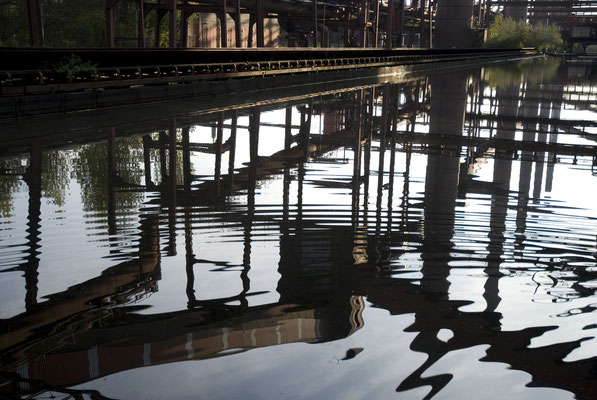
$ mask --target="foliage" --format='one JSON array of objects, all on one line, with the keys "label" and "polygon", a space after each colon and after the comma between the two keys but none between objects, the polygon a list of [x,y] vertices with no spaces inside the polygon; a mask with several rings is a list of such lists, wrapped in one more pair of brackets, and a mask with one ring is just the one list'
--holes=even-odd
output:
[{"label": "foliage", "polygon": [[563,41],[557,26],[553,25],[545,25],[540,23],[535,25],[530,25],[523,21],[516,21],[511,18],[505,18],[499,13],[490,27],[488,37],[485,46],[489,48],[511,48],[534,47],[540,51],[555,50],[561,49],[563,45]]},{"label": "foliage", "polygon": [[488,86],[501,88],[516,87],[520,87],[521,82],[525,82],[530,85],[535,86],[543,82],[554,80],[562,59],[551,57],[547,58],[538,58],[522,60],[516,63],[499,64],[491,66],[485,69],[485,76]]},{"label": "foliage", "polygon": [[22,182],[18,174],[24,173],[25,169],[22,165],[23,159],[15,159],[7,160],[0,160],[0,218],[6,218],[12,216],[14,209],[13,198],[14,194],[20,191],[21,182]]},{"label": "foliage", "polygon": [[548,50],[559,50],[563,48],[563,40],[557,26],[553,25],[540,24],[532,25],[529,35],[527,43],[528,46],[533,47],[541,51]]},{"label": "foliage", "polygon": [[28,20],[26,2],[22,0],[0,0],[0,46],[29,46]]},{"label": "foliage", "polygon": [[[40,0],[42,12],[44,39],[44,46],[50,47],[73,48],[77,47],[81,48],[105,47],[105,39],[106,20],[105,11],[105,0]],[[23,47],[30,46],[27,5],[26,0],[0,0],[0,46]],[[131,47],[137,46],[137,13],[136,2],[122,1],[116,3],[115,14],[115,37],[120,38],[116,42],[116,46]],[[153,39],[156,22],[155,13],[148,13],[145,22],[145,30],[148,42]],[[161,45],[168,44],[168,33],[163,22],[160,39]]]},{"label": "foliage", "polygon": [[71,54],[71,55],[58,64],[54,65],[52,69],[59,73],[64,74],[67,76],[71,76],[76,75],[82,73],[91,72],[95,72],[96,65],[89,62],[84,61],[79,57]]},{"label": "foliage", "polygon": [[[108,192],[110,178],[115,185],[120,181],[135,185],[139,185],[143,176],[143,171],[140,166],[143,161],[143,152],[141,138],[119,138],[115,144],[116,169],[118,178],[108,176],[108,149],[106,143],[85,145],[78,149],[72,163],[73,167],[72,177],[76,179],[80,186],[83,206],[85,211],[105,211],[108,206]],[[137,207],[142,200],[143,194],[137,191],[119,190],[116,199],[116,209],[125,209]]]}]

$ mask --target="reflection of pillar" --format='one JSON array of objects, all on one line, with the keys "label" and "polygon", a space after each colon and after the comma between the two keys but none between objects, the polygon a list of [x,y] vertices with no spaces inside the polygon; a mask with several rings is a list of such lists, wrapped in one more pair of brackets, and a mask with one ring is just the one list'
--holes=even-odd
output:
[{"label": "reflection of pillar", "polygon": [[382,106],[382,113],[380,127],[379,151],[378,158],[379,156],[377,189],[376,210],[376,236],[379,236],[381,227],[381,214],[383,191],[384,172],[385,166],[384,167],[386,147],[388,126],[389,105],[392,95],[392,86],[386,84],[383,89]]},{"label": "reflection of pillar", "polygon": [[[444,155],[429,154],[425,182],[423,259],[422,278],[421,282],[427,291],[447,296],[449,284],[447,278],[449,274],[448,260],[451,248],[460,166],[460,146],[445,144],[443,148]],[[436,133],[440,132],[447,135],[459,136],[463,133],[465,109],[467,97],[466,90],[466,75],[459,73],[454,73],[447,76],[436,77],[432,76],[430,80],[432,94],[430,107],[430,133]]]},{"label": "reflection of pillar", "polygon": [[114,181],[117,175],[116,169],[115,152],[115,142],[116,132],[115,128],[110,128],[108,135],[107,147],[108,175],[107,173],[108,191],[108,230],[110,235],[115,235],[117,230],[116,223],[116,205]]},{"label": "reflection of pillar", "polygon": [[436,38],[434,46],[441,49],[452,48],[467,48],[472,46],[471,40],[472,36],[470,31],[473,8],[473,0],[443,0],[437,2],[436,25]]},{"label": "reflection of pillar", "polygon": [[229,193],[233,192],[232,191],[233,180],[235,164],[236,142],[237,131],[238,119],[238,114],[236,109],[233,112],[231,124],[231,133],[230,140],[229,159],[228,174],[229,180],[228,181],[229,187]]},{"label": "reflection of pillar", "polygon": [[[546,177],[545,192],[551,192],[552,190],[554,169],[554,165],[556,161],[556,153],[549,153],[548,158],[548,164],[546,173]],[[552,105],[552,120],[559,121],[560,117],[561,109],[561,102],[554,102]],[[552,124],[550,128],[549,143],[557,143],[558,135],[558,129],[556,124]]]},{"label": "reflection of pillar", "polygon": [[365,145],[364,158],[364,197],[365,195],[364,203],[367,204],[368,203],[371,160],[371,154],[373,134],[373,121],[375,110],[375,87],[371,87],[368,98],[367,121],[365,129],[366,129],[367,140]]},{"label": "reflection of pillar", "polygon": [[[390,160],[389,180],[388,184],[387,217],[387,232],[390,233],[392,232],[392,210],[394,178],[395,173],[396,151],[396,140],[398,119],[397,114],[397,105],[392,103],[391,113],[390,111],[391,118],[390,125],[391,123]],[[387,236],[391,238],[391,234]]]},{"label": "reflection of pillar", "polygon": [[168,141],[168,137],[164,131],[161,131],[159,134],[158,144],[159,142],[159,158],[160,166],[161,182],[163,183],[166,181],[168,173],[167,170],[166,151],[165,147]]},{"label": "reflection of pillar", "polygon": [[[499,280],[503,275],[500,271],[501,258],[504,252],[506,221],[507,216],[512,165],[512,151],[496,149],[493,176],[493,183],[496,190],[492,193],[489,230],[488,238],[489,242],[487,248],[488,252],[486,272],[487,277],[483,296],[486,302],[486,311],[491,312],[495,311],[501,301],[499,294]],[[495,137],[505,140],[514,140],[515,126],[514,118],[517,114],[518,104],[518,86],[497,89],[497,98],[499,99],[497,132]],[[504,116],[503,120],[498,118]]]},{"label": "reflection of pillar", "polygon": [[[526,221],[527,217],[529,196],[532,167],[532,159],[533,152],[528,150],[523,150],[521,153],[520,172],[516,224],[516,247],[521,248],[525,239]],[[521,103],[521,112],[523,117],[533,120],[537,117],[539,104],[536,100],[528,97],[537,93],[527,87],[525,97]],[[523,141],[529,143],[535,141],[536,133],[536,122],[523,124]]]},{"label": "reflection of pillar", "polygon": [[25,268],[25,283],[26,293],[25,302],[27,311],[29,311],[37,304],[38,282],[38,275],[40,239],[41,205],[41,187],[42,157],[41,144],[39,139],[34,139],[31,147],[30,160],[30,164],[27,172],[26,179],[29,189],[28,217],[27,240],[28,240],[29,254]]},{"label": "reflection of pillar", "polygon": [[183,168],[183,178],[185,191],[189,191],[191,188],[192,179],[191,162],[191,157],[189,131],[189,127],[182,128],[182,146]]},{"label": "reflection of pillar", "polygon": [[147,189],[153,186],[151,171],[151,167],[150,148],[152,141],[151,135],[144,135],[142,141],[143,139],[143,151],[144,165],[145,183]]},{"label": "reflection of pillar", "polygon": [[169,191],[168,195],[169,199],[169,204],[168,208],[169,212],[169,234],[168,255],[172,256],[176,254],[176,201],[177,179],[177,151],[176,122],[176,118],[172,118],[171,125],[169,132],[169,161],[168,165],[169,169],[168,179],[169,185]]},{"label": "reflection of pillar", "polygon": [[308,109],[304,111],[301,111],[301,118],[299,136],[304,150],[304,154],[305,158],[309,156],[309,141],[310,137],[312,116],[313,106],[313,101],[314,100],[310,99]]},{"label": "reflection of pillar", "polygon": [[255,211],[255,197],[258,162],[258,150],[260,123],[260,109],[257,105],[253,109],[249,124],[250,144],[250,157],[247,206],[247,212],[244,224],[244,239],[243,262],[243,270],[241,274],[243,289],[240,298],[241,306],[247,306],[246,296],[250,289],[250,284],[249,273],[251,266],[251,235],[252,227]]},{"label": "reflection of pillar", "polygon": [[221,169],[222,151],[223,131],[224,117],[224,113],[220,111],[218,118],[217,133],[215,151],[214,184],[215,182],[215,194],[218,198],[220,195],[220,186]]},{"label": "reflection of pillar", "polygon": [[353,221],[353,226],[358,224],[359,203],[360,197],[360,183],[361,161],[361,151],[362,129],[363,96],[363,90],[361,90],[357,93],[356,112],[356,117],[354,127],[355,131],[354,136],[353,155],[354,153],[353,168],[353,178],[352,199]]},{"label": "reflection of pillar", "polygon": [[290,149],[291,145],[292,135],[292,109],[291,105],[286,107],[285,122],[285,132],[284,149],[286,150]]},{"label": "reflection of pillar", "polygon": [[[191,213],[191,208],[187,206],[185,209],[185,252],[186,270],[187,280],[186,291],[188,302],[187,307],[192,308],[196,301],[194,286],[194,278],[195,280],[194,272],[195,256],[193,252],[192,222]],[[185,188],[185,190],[191,190],[186,188]]]},{"label": "reflection of pillar", "polygon": [[[423,251],[421,256],[423,260],[421,284],[425,293],[443,301],[447,296],[450,284],[448,280],[450,254],[454,229],[455,211],[460,165],[460,146],[445,143],[443,147],[444,155],[429,154],[425,182]],[[462,135],[466,101],[466,74],[453,73],[448,76],[430,78],[431,87],[430,132],[444,131],[454,136]],[[421,366],[400,383],[397,390],[402,391],[425,385],[431,386],[431,390],[426,397],[431,398],[451,381],[452,375],[442,375],[424,376],[425,372],[446,354],[446,344],[438,339],[439,327],[435,329],[422,329],[410,345],[411,350],[427,353],[428,357]],[[431,310],[426,312],[416,312],[414,326],[437,326],[437,315]]]},{"label": "reflection of pillar", "polygon": [[[538,204],[540,200],[543,180],[543,175],[545,160],[545,152],[536,152],[536,160],[533,195],[533,200],[534,204]],[[549,125],[543,121],[549,118],[550,114],[550,101],[542,101],[540,104],[540,109],[539,116],[540,120],[537,138],[537,143],[546,143],[549,129]]]}]

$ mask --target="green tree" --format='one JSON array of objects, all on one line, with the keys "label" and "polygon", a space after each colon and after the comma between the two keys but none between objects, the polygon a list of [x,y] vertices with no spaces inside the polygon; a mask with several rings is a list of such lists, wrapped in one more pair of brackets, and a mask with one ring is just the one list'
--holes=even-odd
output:
[{"label": "green tree", "polygon": [[516,21],[511,18],[505,18],[499,13],[489,28],[488,37],[484,47],[491,48],[514,48],[533,47],[541,51],[550,50],[559,50],[563,45],[563,40],[556,25],[546,25],[542,24],[530,25],[523,21]]},{"label": "green tree", "polygon": [[30,42],[28,27],[28,20],[26,2],[22,0],[0,0],[0,46],[10,46],[19,47],[28,46]]}]

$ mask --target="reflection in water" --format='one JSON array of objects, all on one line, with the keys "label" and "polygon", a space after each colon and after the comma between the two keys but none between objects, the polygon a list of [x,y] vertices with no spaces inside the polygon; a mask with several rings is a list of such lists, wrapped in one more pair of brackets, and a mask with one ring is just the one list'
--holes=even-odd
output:
[{"label": "reflection in water", "polygon": [[[480,391],[479,385],[494,385],[498,393],[590,398],[594,395],[597,346],[591,314],[595,309],[596,240],[594,199],[595,125],[593,66],[560,64],[549,60],[456,72],[299,97],[278,103],[267,98],[245,107],[177,115],[155,122],[155,129],[134,130],[129,123],[93,130],[77,145],[47,137],[7,140],[1,162],[0,284],[3,307],[0,323],[0,393],[22,396],[58,392],[79,396],[128,398],[132,393],[159,397],[155,381],[174,398],[200,394],[223,398],[249,390],[267,397],[262,386],[283,389],[270,375],[301,385],[294,373],[278,366],[301,367],[313,386],[302,386],[306,397],[338,396],[369,381],[375,398],[405,392],[414,397],[463,397]],[[232,368],[237,379],[218,378],[208,372]],[[478,380],[481,369],[500,383]],[[360,373],[361,382],[337,373]],[[334,349],[333,364],[320,357]],[[260,368],[239,370],[246,361]]]}]

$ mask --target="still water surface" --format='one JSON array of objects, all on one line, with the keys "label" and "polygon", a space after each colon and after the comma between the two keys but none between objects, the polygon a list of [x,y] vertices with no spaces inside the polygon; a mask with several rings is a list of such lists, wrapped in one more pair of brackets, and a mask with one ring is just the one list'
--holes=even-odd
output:
[{"label": "still water surface", "polygon": [[42,138],[33,132],[3,139],[0,165],[0,395],[32,398],[194,398],[217,399],[258,398],[303,399],[475,398],[586,399],[597,397],[597,223],[597,87],[595,65],[543,59],[431,75],[402,82],[368,85],[281,101],[247,101],[247,106],[213,110],[198,105],[195,111],[158,119],[137,108],[125,118],[115,112],[98,113],[74,136],[78,116],[65,116],[61,124],[44,126]]}]

